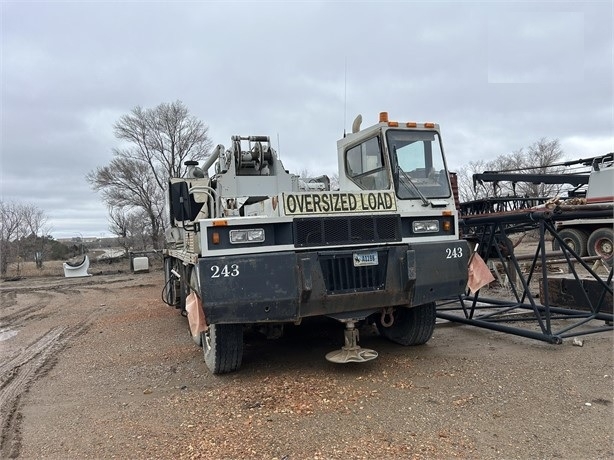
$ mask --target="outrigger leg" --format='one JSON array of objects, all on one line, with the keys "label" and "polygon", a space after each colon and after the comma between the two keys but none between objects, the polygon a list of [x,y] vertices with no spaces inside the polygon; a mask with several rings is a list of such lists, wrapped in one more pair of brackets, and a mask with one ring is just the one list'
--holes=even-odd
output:
[{"label": "outrigger leg", "polygon": [[355,327],[355,322],[354,318],[349,320],[341,320],[345,325],[344,337],[345,345],[340,349],[326,354],[326,359],[331,362],[338,363],[361,362],[369,361],[376,358],[379,354],[375,351],[370,349],[362,348],[358,345],[359,336],[359,332]]}]

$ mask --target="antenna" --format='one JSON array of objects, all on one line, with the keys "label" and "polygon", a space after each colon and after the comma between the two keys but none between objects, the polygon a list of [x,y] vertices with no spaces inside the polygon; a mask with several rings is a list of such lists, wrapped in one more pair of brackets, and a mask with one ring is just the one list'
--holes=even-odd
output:
[{"label": "antenna", "polygon": [[344,109],[343,130],[343,136],[345,139],[346,135],[346,128],[347,106],[347,56],[345,56],[344,61]]}]

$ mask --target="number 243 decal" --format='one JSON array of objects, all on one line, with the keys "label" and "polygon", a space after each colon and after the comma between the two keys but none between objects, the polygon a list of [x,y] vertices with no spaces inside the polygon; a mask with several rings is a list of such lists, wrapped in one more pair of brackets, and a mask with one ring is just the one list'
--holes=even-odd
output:
[{"label": "number 243 decal", "polygon": [[211,278],[230,277],[237,277],[240,273],[238,264],[233,264],[229,265],[220,266],[216,265],[211,266],[211,271],[212,273]]},{"label": "number 243 decal", "polygon": [[446,248],[446,257],[447,259],[456,258],[462,258],[463,256],[463,252],[462,247],[456,247],[454,248]]}]

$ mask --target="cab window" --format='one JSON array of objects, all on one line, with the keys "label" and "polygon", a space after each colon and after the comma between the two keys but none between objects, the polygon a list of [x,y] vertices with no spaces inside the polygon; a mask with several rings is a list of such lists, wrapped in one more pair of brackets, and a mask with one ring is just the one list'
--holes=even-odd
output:
[{"label": "cab window", "polygon": [[347,176],[362,189],[369,190],[380,190],[389,188],[389,182],[384,165],[382,153],[380,146],[379,137],[374,137],[349,149],[346,153],[345,162]]}]

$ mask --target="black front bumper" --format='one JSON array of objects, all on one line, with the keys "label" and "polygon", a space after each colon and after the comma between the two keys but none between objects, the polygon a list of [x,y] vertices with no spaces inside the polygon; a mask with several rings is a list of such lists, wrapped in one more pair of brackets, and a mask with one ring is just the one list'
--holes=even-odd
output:
[{"label": "black front bumper", "polygon": [[[206,317],[209,324],[228,323],[287,322],[310,316],[342,314],[383,307],[401,305],[414,306],[462,294],[467,282],[468,245],[464,240],[452,242],[389,246],[374,248],[267,253],[248,255],[200,258],[198,264],[202,299]],[[354,267],[354,252],[373,251],[378,253],[378,265]]]}]

